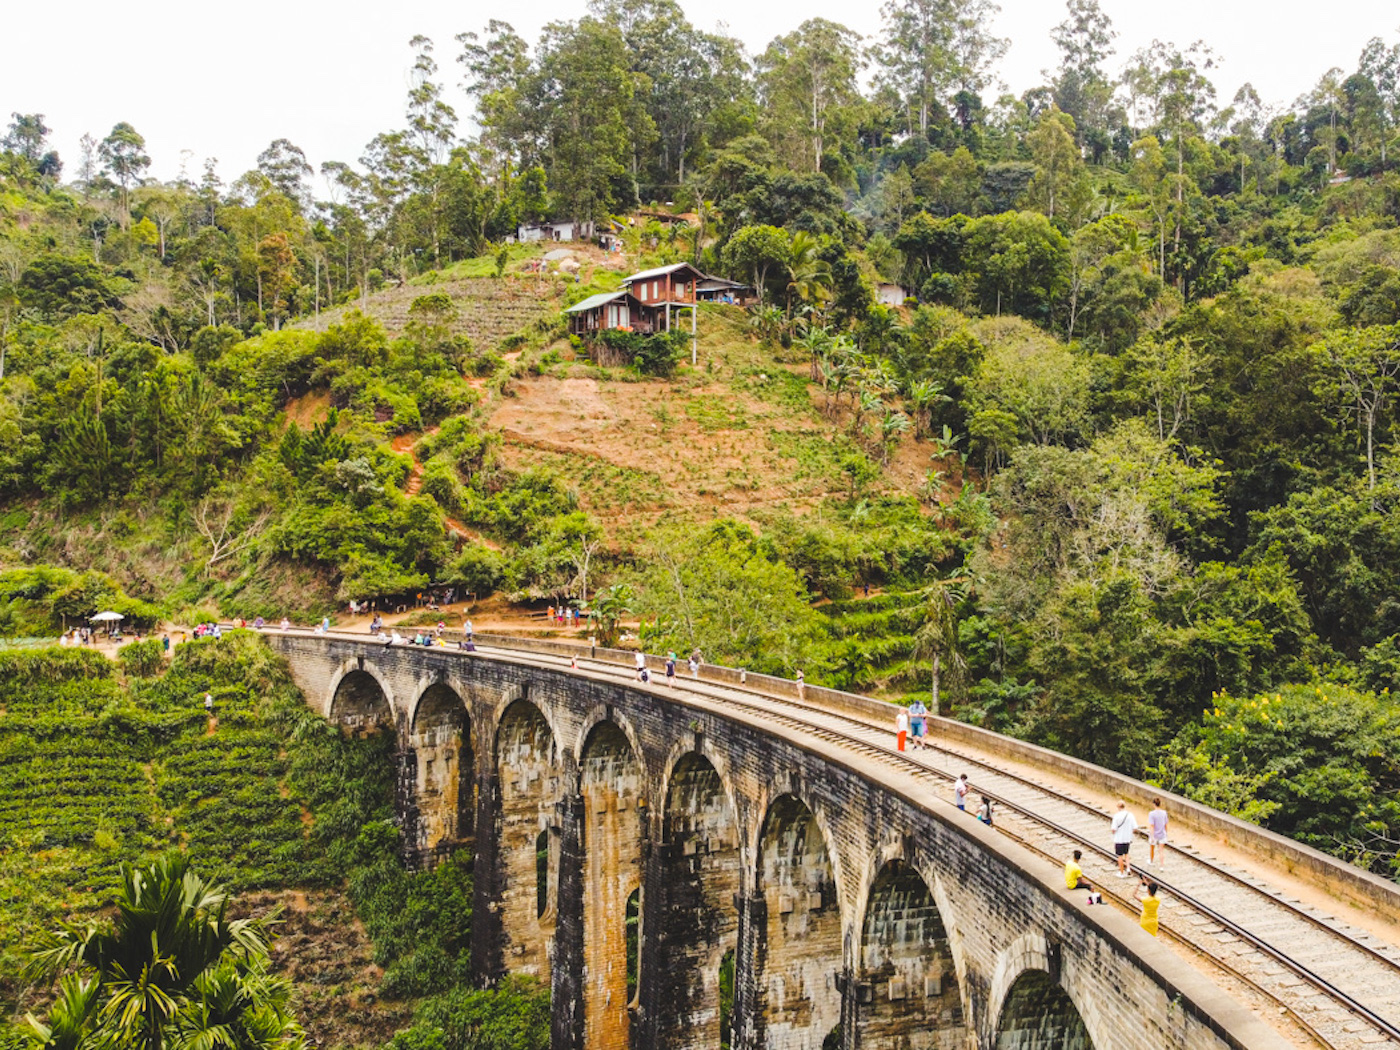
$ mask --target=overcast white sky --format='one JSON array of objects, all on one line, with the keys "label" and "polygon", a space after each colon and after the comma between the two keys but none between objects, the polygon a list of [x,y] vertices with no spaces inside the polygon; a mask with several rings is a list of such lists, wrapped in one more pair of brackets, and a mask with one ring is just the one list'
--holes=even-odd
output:
[{"label": "overcast white sky", "polygon": [[[530,41],[545,22],[583,15],[586,0],[515,0],[511,3],[333,5],[302,0],[244,0],[236,4],[190,4],[182,0],[78,0],[60,5],[19,0],[5,10],[6,43],[0,65],[0,118],[14,111],[44,113],[70,175],[76,169],[78,139],[87,131],[100,140],[117,121],[126,120],[146,137],[155,177],[173,178],[180,169],[182,151],[191,151],[190,174],[197,178],[205,157],[216,157],[225,182],[248,170],[269,140],[285,136],[302,147],[315,166],[330,158],[354,162],[370,137],[400,125],[410,57],[407,41],[417,32],[433,37],[451,101],[464,117],[470,107],[458,88],[455,34],[482,27],[491,16],[509,21]],[[1291,102],[1333,65],[1351,71],[1366,40],[1379,35],[1393,42],[1400,27],[1400,8],[1391,0],[1241,2],[1237,0],[1100,0],[1119,32],[1114,71],[1129,54],[1157,37],[1185,44],[1202,37],[1225,59],[1215,78],[1224,102],[1242,82],[1252,81],[1266,102]],[[829,0],[706,0],[679,0],[693,23],[708,30],[722,22],[754,52],[808,17],[823,16],[871,37],[880,31],[879,2],[852,4]],[[1040,82],[1038,73],[1057,59],[1048,31],[1064,17],[1063,0],[1003,0],[997,30],[1012,41],[999,75],[1016,94]]]}]

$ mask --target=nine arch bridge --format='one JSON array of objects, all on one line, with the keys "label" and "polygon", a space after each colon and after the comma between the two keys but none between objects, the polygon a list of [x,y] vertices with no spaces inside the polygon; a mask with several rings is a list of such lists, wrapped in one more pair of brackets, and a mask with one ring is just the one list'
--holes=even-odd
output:
[{"label": "nine arch bridge", "polygon": [[[1275,1008],[1265,974],[1224,981],[1144,933],[1122,909],[1086,907],[1083,893],[1066,891],[1050,843],[977,823],[947,803],[947,773],[890,752],[887,735],[836,734],[837,700],[880,708],[876,702],[808,688],[807,706],[770,699],[741,673],[707,667],[704,681],[643,685],[616,664],[628,653],[577,660],[565,646],[515,641],[473,652],[385,645],[352,635],[268,632],[312,706],[350,731],[396,733],[397,813],[407,861],[423,865],[465,844],[476,853],[472,965],[483,985],[511,972],[535,975],[552,986],[554,1050],[716,1049],[725,1026],[734,1048],[940,1050],[1111,1050],[1308,1045],[1371,1046],[1391,1040],[1386,999],[1367,1030],[1365,1003],[1339,1008],[1337,1038],[1279,998],[1293,1026],[1260,1020]],[[1287,856],[1317,864],[1355,905],[1396,908],[1395,887],[1295,845]],[[1017,807],[1003,796],[1002,825],[1016,825]],[[1400,1004],[1399,964],[1390,975]],[[992,769],[973,784],[997,783]]]}]

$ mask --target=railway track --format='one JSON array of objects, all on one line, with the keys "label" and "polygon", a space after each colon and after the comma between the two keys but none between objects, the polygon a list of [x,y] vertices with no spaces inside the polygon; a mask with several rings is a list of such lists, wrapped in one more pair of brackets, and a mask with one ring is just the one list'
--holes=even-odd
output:
[{"label": "railway track", "polygon": [[[1145,872],[1162,886],[1161,928],[1167,936],[1265,999],[1319,1045],[1340,1050],[1368,1050],[1388,1046],[1400,1048],[1400,950],[1375,939],[1193,849],[1170,846],[1168,864]],[[1109,812],[969,750],[933,743],[925,750],[899,753],[890,746],[893,735],[890,726],[754,690],[681,677],[676,689],[704,706],[740,712],[780,726],[799,742],[816,740],[875,762],[948,802],[948,790],[958,773],[968,772],[974,795],[987,795],[998,808],[996,829],[1058,867],[1074,848],[1084,852],[1086,875],[1108,899],[1136,916],[1130,888],[1136,881],[1114,879],[1116,862],[1108,845]],[[573,666],[635,685],[634,672],[627,665],[592,658],[577,659],[483,644],[477,651],[567,669]],[[666,696],[672,689],[655,681],[649,688]]]}]

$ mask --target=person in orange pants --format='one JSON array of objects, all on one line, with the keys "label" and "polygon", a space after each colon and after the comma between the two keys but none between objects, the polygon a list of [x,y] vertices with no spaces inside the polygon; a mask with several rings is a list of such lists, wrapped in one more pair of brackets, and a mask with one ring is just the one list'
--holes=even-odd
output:
[{"label": "person in orange pants", "polygon": [[909,717],[907,711],[901,708],[896,717],[897,743],[897,750],[904,752],[906,747],[906,742],[909,724]]}]

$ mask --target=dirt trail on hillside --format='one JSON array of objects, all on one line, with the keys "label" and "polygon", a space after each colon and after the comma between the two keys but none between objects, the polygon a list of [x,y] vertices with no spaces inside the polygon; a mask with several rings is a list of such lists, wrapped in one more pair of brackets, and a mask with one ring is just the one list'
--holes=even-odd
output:
[{"label": "dirt trail on hillside", "polygon": [[[423,466],[414,452],[414,446],[422,437],[435,435],[439,430],[439,426],[433,426],[422,432],[409,432],[395,436],[391,442],[391,449],[395,454],[409,455],[411,459],[410,475],[405,486],[405,494],[412,497],[420,493],[422,488]],[[457,536],[496,551],[502,550],[501,546],[475,530],[470,528],[451,516],[445,515],[445,523],[448,530]]]}]

